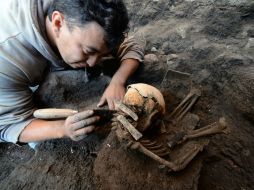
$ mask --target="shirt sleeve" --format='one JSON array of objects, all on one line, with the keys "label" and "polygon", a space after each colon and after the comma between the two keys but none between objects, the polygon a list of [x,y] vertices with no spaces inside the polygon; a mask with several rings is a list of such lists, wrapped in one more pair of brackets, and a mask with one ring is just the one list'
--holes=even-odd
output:
[{"label": "shirt sleeve", "polygon": [[17,143],[19,136],[22,131],[33,119],[32,115],[34,106],[33,103],[33,93],[28,84],[25,83],[22,79],[19,74],[19,69],[17,69],[15,75],[15,67],[12,67],[13,76],[7,75],[0,71],[0,142],[8,142]]},{"label": "shirt sleeve", "polygon": [[125,38],[125,39],[121,45],[119,47],[116,55],[118,59],[120,59],[121,62],[126,59],[130,59],[128,58],[139,60],[137,61],[143,62],[144,54],[144,43],[137,37],[132,36]]}]

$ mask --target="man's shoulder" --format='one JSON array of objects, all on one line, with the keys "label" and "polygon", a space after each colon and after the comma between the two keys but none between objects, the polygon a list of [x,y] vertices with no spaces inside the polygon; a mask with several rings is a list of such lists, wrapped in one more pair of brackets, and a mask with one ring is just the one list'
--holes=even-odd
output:
[{"label": "man's shoulder", "polygon": [[0,21],[1,25],[0,30],[0,42],[2,46],[2,43],[8,40],[8,39],[18,35],[20,32],[18,29],[17,25],[15,21],[15,16],[14,14],[16,10],[15,7],[14,3],[16,3],[12,0],[8,1],[0,1]]}]

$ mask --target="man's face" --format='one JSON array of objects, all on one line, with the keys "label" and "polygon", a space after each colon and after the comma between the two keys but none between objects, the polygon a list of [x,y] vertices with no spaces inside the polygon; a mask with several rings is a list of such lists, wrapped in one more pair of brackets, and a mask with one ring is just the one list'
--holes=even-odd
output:
[{"label": "man's face", "polygon": [[73,27],[70,31],[70,28],[64,22],[61,28],[55,41],[59,52],[66,63],[73,68],[77,68],[92,67],[105,55],[109,52],[109,51],[104,40],[104,36],[105,34],[103,28],[95,22],[91,22],[82,27]]}]

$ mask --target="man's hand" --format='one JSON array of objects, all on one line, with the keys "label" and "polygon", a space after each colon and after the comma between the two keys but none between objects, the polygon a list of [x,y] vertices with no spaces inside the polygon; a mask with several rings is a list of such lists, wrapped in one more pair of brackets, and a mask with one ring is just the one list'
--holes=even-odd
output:
[{"label": "man's hand", "polygon": [[116,82],[114,82],[112,81],[104,92],[97,106],[99,107],[104,105],[107,101],[109,108],[111,110],[115,109],[115,101],[121,101],[123,98],[125,94],[125,88],[123,84]]},{"label": "man's hand", "polygon": [[88,110],[86,111],[80,112],[71,116],[67,117],[64,123],[64,136],[67,137],[68,137],[75,141],[78,141],[86,137],[88,133],[92,132],[95,126],[93,125],[100,119],[99,116],[93,116],[94,112],[92,110]]},{"label": "man's hand", "polygon": [[85,111],[81,112],[75,114],[68,117],[64,120],[58,120],[52,121],[37,119],[34,120],[24,128],[19,137],[19,142],[33,142],[46,140],[51,139],[66,138],[66,137],[70,138],[75,141],[81,140],[81,139],[85,138],[87,134],[91,132],[94,128],[94,124],[101,118],[98,116],[94,116],[94,111],[90,110]]},{"label": "man's hand", "polygon": [[119,68],[115,74],[114,75],[109,85],[105,91],[97,106],[99,107],[103,105],[107,102],[109,107],[109,109],[115,109],[115,106],[114,101],[121,101],[123,98],[125,94],[125,89],[124,84],[125,86],[126,81],[131,74],[136,70],[139,64],[138,60],[132,59],[127,59],[123,60]]}]

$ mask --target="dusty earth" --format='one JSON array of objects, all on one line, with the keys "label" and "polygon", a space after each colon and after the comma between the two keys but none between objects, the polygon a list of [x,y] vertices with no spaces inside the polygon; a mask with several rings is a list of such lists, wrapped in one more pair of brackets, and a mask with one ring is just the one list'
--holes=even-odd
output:
[{"label": "dusty earth", "polygon": [[[248,190],[253,189],[254,179],[254,162],[253,158],[254,150],[254,28],[254,2],[250,0],[164,0],[138,1],[126,0],[127,5],[131,19],[131,30],[145,46],[146,57],[144,65],[128,83],[143,82],[151,84],[161,89],[166,100],[167,112],[165,118],[194,85],[202,90],[202,95],[191,111],[200,117],[200,126],[204,126],[218,120],[219,117],[224,116],[228,122],[231,132],[227,135],[217,135],[209,137],[210,143],[183,171],[175,173],[168,172],[166,168],[142,154],[124,149],[116,139],[114,132],[110,130],[109,125],[102,126],[102,130],[79,142],[73,142],[67,139],[42,142],[36,152],[25,145],[21,147],[5,143],[0,143],[0,189],[195,189],[220,190],[235,189]],[[83,70],[75,71],[61,71],[50,74],[37,92],[35,99],[39,107],[50,107],[84,109],[95,108],[100,96],[110,80],[109,69],[111,64],[107,61],[97,68],[88,71],[88,77]],[[170,69],[192,74],[190,78],[182,78],[167,72]]]}]

